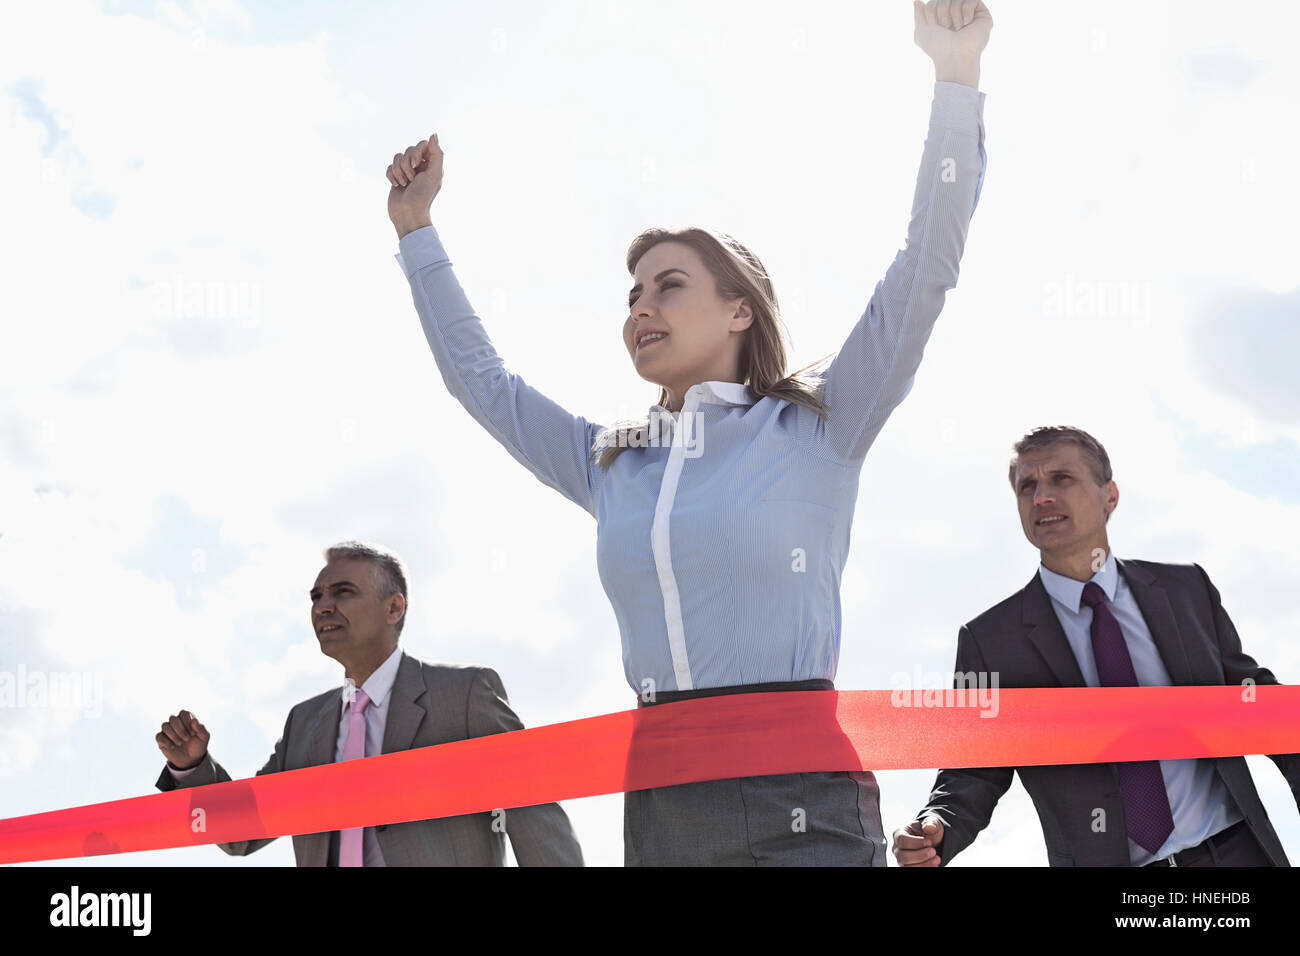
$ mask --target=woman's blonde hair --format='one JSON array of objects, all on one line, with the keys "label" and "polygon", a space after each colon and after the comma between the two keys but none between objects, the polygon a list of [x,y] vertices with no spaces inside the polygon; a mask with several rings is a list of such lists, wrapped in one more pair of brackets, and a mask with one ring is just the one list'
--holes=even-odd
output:
[{"label": "woman's blonde hair", "polygon": [[[634,276],[637,263],[648,250],[661,242],[674,240],[695,250],[714,280],[721,299],[748,298],[754,317],[741,348],[740,380],[758,397],[770,396],[809,408],[824,418],[828,412],[820,393],[822,380],[811,371],[822,365],[830,355],[787,375],[786,332],[769,275],[758,257],[732,236],[696,227],[677,230],[651,228],[638,235],[627,251],[627,269]],[[649,415],[646,419],[618,422],[600,431],[590,453],[606,471],[621,452],[630,447],[643,447],[649,444]],[[667,407],[667,390],[661,387],[658,405]]]}]

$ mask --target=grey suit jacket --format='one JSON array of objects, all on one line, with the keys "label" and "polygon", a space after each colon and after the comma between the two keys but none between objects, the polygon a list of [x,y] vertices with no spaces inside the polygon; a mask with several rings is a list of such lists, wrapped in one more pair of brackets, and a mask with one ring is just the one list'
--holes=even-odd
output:
[{"label": "grey suit jacket", "polygon": [[[945,866],[987,825],[996,804],[1018,772],[1041,820],[1050,866],[1130,866],[1130,856],[1116,766],[1113,762],[1089,764],[940,770],[922,817],[932,812],[942,820],[946,831],[938,852]],[[1221,604],[1220,596],[1200,566],[1119,560],[1118,565],[1139,606],[1173,685],[1235,685],[1250,677],[1256,684],[1278,684],[1272,673],[1243,652],[1238,634]],[[960,628],[955,669],[960,672],[998,672],[1000,687],[1082,687],[1087,685],[1037,572],[1026,587]],[[1216,771],[1273,865],[1290,865],[1259,798],[1243,756],[1212,758]],[[1300,754],[1269,755],[1284,775],[1300,807]],[[1107,825],[1102,833],[1093,831],[1094,810],[1103,808]]]},{"label": "grey suit jacket", "polygon": [[[523,725],[508,704],[500,678],[491,668],[424,663],[402,653],[392,688],[382,750],[384,754],[521,729]],[[490,812],[377,826],[376,835],[387,866],[504,865],[504,835]],[[342,704],[342,688],[337,688],[293,706],[273,754],[257,775],[333,763]],[[506,810],[503,820],[519,865],[582,866],[581,850],[565,813],[557,803]],[[209,754],[192,774],[175,781],[165,766],[155,785],[162,791],[227,781],[232,778]],[[325,866],[328,862],[331,832],[293,835],[297,866]],[[218,844],[229,855],[246,855],[270,842],[273,838]]]}]

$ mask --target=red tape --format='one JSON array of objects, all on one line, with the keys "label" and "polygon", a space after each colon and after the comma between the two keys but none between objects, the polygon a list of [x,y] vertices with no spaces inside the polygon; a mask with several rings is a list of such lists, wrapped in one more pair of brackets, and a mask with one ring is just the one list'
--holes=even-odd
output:
[{"label": "red tape", "polygon": [[[0,820],[0,864],[237,841],[443,817],[714,779],[796,772],[1042,765],[1300,752],[1300,686],[1197,687],[781,692],[700,698],[368,758],[157,794]],[[203,810],[204,830],[194,833],[195,810]]]}]

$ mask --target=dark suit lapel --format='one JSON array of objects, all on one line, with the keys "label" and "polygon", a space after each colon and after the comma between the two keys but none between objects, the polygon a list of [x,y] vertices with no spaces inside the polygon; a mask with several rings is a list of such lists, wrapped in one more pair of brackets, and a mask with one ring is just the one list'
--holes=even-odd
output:
[{"label": "dark suit lapel", "polygon": [[[1045,659],[1063,687],[1087,687],[1075,656],[1054,609],[1051,598],[1042,582],[1040,574],[1036,572],[1023,592],[1024,624],[1028,630],[1026,635]],[[1108,765],[1113,793],[1105,800],[1113,825],[1106,830],[1103,839],[1109,850],[1110,865],[1123,866],[1129,863],[1128,848],[1122,802],[1119,797],[1119,783],[1117,767],[1113,762]]]},{"label": "dark suit lapel", "polygon": [[425,703],[422,699],[426,692],[420,663],[403,652],[391,692],[385,729],[382,753],[387,754],[410,749],[420,726],[426,717]]},{"label": "dark suit lapel", "polygon": [[1027,639],[1036,647],[1061,685],[1068,687],[1082,687],[1086,685],[1076,659],[1052,606],[1050,597],[1042,583],[1040,575],[1036,572],[1029,583],[1022,592],[1023,608],[1022,622]]},{"label": "dark suit lapel", "polygon": [[1137,602],[1162,660],[1169,673],[1173,686],[1193,685],[1191,669],[1167,592],[1148,569],[1117,560],[1117,564]]}]

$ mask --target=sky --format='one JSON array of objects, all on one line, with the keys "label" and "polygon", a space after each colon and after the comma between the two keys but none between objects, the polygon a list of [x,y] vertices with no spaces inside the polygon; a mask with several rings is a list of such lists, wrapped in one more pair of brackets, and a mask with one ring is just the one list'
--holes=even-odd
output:
[{"label": "sky", "polygon": [[[629,241],[646,227],[697,224],[738,236],[769,266],[792,338],[792,368],[838,349],[903,240],[934,82],[931,63],[913,43],[910,2],[238,3],[233,0],[24,4],[0,32],[0,234],[5,270],[0,382],[0,673],[62,675],[81,688],[57,705],[0,708],[0,818],[150,793],[163,763],[152,738],[168,715],[187,707],[212,730],[211,753],[237,778],[263,765],[292,705],[342,682],[341,667],[318,651],[306,596],[329,543],[359,537],[397,550],[412,576],[403,648],[422,659],[494,666],[528,727],[631,708],[616,623],[597,576],[593,519],[529,475],[447,395],[420,328],[385,208],[392,155],[437,131],[447,159],[432,219],[505,364],[572,412],[600,422],[646,411],[658,388],[636,376],[622,343]],[[866,457],[843,588],[839,689],[891,688],[903,674],[951,674],[958,626],[1024,586],[1038,568],[1005,478],[1012,442],[1039,424],[1076,424],[1106,445],[1122,497],[1108,529],[1118,557],[1203,565],[1251,654],[1286,684],[1299,681],[1300,397],[1292,367],[1300,346],[1295,122],[1295,4],[1126,3],[1052,4],[1000,0],[982,67],[988,170],[961,267],[912,389]],[[1047,865],[1037,814],[1018,781],[957,866]],[[622,865],[622,797],[616,794],[565,803],[590,865]],[[283,838],[243,860],[206,846],[77,861],[118,865],[292,865],[292,841]],[[1300,814],[1276,766],[1251,756],[1253,778],[1289,856],[1300,861]],[[934,770],[879,772],[887,832],[924,807]]]}]

